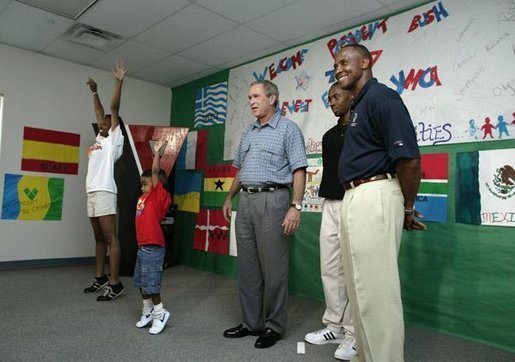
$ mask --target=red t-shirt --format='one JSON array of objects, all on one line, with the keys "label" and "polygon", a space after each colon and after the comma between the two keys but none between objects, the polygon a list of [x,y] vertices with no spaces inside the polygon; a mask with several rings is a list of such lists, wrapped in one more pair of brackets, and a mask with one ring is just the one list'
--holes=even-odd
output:
[{"label": "red t-shirt", "polygon": [[136,227],[136,236],[138,245],[150,245],[148,244],[159,245],[165,248],[165,240],[160,223],[166,214],[171,203],[171,198],[169,193],[165,190],[160,182],[158,182],[157,186],[152,188],[150,192],[139,197],[136,209],[135,225]]}]

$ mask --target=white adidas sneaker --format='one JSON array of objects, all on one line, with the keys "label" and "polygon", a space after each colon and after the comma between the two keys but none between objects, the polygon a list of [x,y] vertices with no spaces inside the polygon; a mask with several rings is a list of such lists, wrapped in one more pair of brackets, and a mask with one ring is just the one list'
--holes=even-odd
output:
[{"label": "white adidas sneaker", "polygon": [[356,341],[354,337],[346,334],[344,339],[339,346],[334,355],[335,358],[341,360],[350,360],[355,356],[357,352],[355,347]]},{"label": "white adidas sneaker", "polygon": [[305,341],[309,343],[319,345],[323,345],[331,343],[339,344],[339,343],[343,342],[345,334],[336,333],[331,331],[326,327],[326,328],[311,333],[305,334]]}]

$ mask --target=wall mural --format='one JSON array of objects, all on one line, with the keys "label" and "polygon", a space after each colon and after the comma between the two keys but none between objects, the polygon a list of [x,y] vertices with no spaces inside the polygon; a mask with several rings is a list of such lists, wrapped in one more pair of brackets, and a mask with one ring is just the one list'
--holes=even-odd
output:
[{"label": "wall mural", "polygon": [[515,138],[515,51],[513,2],[509,0],[490,1],[487,6],[481,0],[454,0],[433,2],[391,17],[377,20],[279,53],[230,70],[225,137],[224,161],[233,159],[243,128],[252,121],[247,100],[248,84],[255,80],[266,79],[275,82],[280,90],[280,109],[286,117],[298,123],[305,136],[307,154],[320,153],[322,134],[335,123],[327,102],[327,90],[334,81],[333,58],[344,44],[359,43],[364,45],[372,52],[374,77],[398,92],[405,102],[412,117],[420,146],[489,141]]}]

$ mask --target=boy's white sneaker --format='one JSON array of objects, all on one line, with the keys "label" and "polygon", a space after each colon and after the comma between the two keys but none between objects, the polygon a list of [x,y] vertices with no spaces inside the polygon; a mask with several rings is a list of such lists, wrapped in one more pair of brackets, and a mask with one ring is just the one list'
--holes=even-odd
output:
[{"label": "boy's white sneaker", "polygon": [[147,326],[152,322],[153,318],[152,314],[153,310],[153,309],[146,313],[144,313],[142,314],[140,320],[136,323],[136,327],[139,328],[143,328]]},{"label": "boy's white sneaker", "polygon": [[155,311],[152,314],[152,325],[149,330],[150,335],[151,334],[157,334],[161,333],[165,326],[170,316],[170,313],[165,309],[164,309],[158,314],[156,314]]},{"label": "boy's white sneaker", "polygon": [[354,337],[349,335],[345,335],[345,337],[334,354],[334,358],[341,360],[350,360],[357,354],[355,346],[356,341]]},{"label": "boy's white sneaker", "polygon": [[326,327],[326,328],[313,332],[309,333],[305,335],[305,341],[310,342],[308,343],[319,345],[323,345],[331,343],[339,344],[339,343],[343,342],[345,334],[336,333],[331,331]]}]

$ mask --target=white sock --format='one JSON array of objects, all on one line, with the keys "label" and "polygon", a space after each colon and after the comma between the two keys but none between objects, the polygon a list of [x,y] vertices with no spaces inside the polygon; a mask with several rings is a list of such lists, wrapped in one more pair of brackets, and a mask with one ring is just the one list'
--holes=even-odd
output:
[{"label": "white sock", "polygon": [[160,303],[156,305],[153,305],[153,311],[155,315],[160,315],[164,310],[163,303]]},{"label": "white sock", "polygon": [[143,301],[142,315],[143,314],[148,314],[152,310],[153,304],[150,298],[146,299],[141,300]]}]

